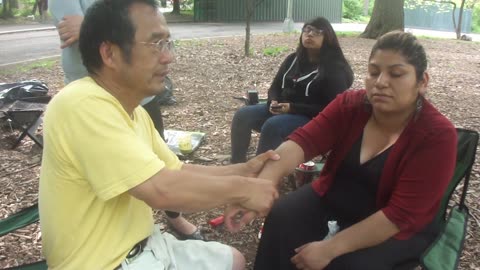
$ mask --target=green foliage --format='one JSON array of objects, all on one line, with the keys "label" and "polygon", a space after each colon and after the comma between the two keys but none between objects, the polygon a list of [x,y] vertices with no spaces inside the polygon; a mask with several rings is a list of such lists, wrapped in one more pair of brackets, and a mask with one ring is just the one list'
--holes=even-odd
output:
[{"label": "green foliage", "polygon": [[[19,0],[19,2],[18,9],[14,9],[13,12],[16,17],[26,17],[30,15],[34,15],[36,14],[32,14],[33,8],[35,4],[35,0]],[[38,9],[37,7],[36,13],[38,14]],[[3,0],[5,1],[7,0]]]},{"label": "green foliage", "polygon": [[363,0],[344,0],[343,3],[343,18],[349,19],[352,20],[360,20],[363,14]]},{"label": "green foliage", "polygon": [[478,4],[474,6],[472,17],[472,32],[476,33],[480,33],[480,4],[479,6]]},{"label": "green foliage", "polygon": [[268,47],[263,49],[263,55],[267,56],[271,56],[274,57],[284,52],[289,50],[289,48],[284,46],[277,46],[275,47]]},{"label": "green foliage", "polygon": [[193,0],[183,0],[183,1],[181,0],[181,9],[185,11],[192,11],[192,15],[193,14],[193,10],[194,2]]}]

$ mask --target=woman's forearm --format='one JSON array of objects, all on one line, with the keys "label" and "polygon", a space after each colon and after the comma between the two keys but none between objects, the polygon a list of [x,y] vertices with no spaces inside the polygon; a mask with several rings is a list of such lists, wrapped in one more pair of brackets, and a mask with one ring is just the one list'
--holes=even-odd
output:
[{"label": "woman's forearm", "polygon": [[267,161],[263,169],[258,176],[259,178],[268,179],[272,180],[278,185],[283,177],[287,175],[292,172],[298,164],[304,162],[304,154],[303,150],[299,145],[292,141],[288,140],[280,145],[275,151],[280,156],[280,160],[271,160]]},{"label": "woman's forearm", "polygon": [[367,248],[377,245],[387,240],[392,237],[400,231],[398,227],[388,219],[382,211],[378,211],[369,217],[354,225],[340,232],[333,237],[325,241],[328,241],[334,256],[337,257],[350,252],[356,251],[360,249]]}]

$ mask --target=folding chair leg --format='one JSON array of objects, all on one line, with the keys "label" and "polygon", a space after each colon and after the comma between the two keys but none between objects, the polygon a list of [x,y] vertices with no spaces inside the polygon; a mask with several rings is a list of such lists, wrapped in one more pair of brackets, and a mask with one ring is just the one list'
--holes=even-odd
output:
[{"label": "folding chair leg", "polygon": [[33,122],[25,129],[24,129],[19,137],[13,145],[11,149],[15,149],[25,137],[26,136],[30,137],[34,142],[42,148],[43,148],[43,140],[39,138],[35,135],[35,133],[38,128],[43,121],[40,114],[37,119],[37,120]]}]

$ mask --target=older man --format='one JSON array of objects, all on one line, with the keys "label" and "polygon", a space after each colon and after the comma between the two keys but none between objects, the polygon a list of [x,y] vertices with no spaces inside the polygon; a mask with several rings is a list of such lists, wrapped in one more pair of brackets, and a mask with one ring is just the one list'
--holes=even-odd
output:
[{"label": "older man", "polygon": [[[61,0],[51,0],[50,11],[52,15],[61,41],[62,57],[62,66],[64,73],[64,80],[66,84],[84,77],[88,76],[87,70],[82,61],[79,48],[79,43],[80,29],[87,9],[97,0],[71,0],[67,1]],[[203,236],[195,225],[186,220],[180,213],[172,211],[165,211],[168,223],[173,231],[184,239],[191,239],[204,240]],[[152,95],[143,99],[140,103],[148,113],[152,120],[157,130],[164,139],[164,130],[163,119],[157,102]]]},{"label": "older man", "polygon": [[39,196],[43,251],[50,269],[243,269],[245,265],[244,257],[234,248],[215,242],[191,241],[179,241],[167,233],[162,233],[154,224],[151,208],[179,211],[200,211],[228,204],[237,206],[224,213],[229,223],[239,207],[265,216],[278,194],[272,181],[254,178],[268,159],[279,159],[278,155],[270,152],[245,163],[221,167],[182,164],[159,136],[146,112],[138,104],[147,96],[155,95],[161,89],[173,58],[172,43],[166,21],[159,11],[155,0],[98,0],[86,13],[80,34],[80,47],[83,63],[90,75],[67,85],[50,103],[46,113],[44,132],[45,140]]}]

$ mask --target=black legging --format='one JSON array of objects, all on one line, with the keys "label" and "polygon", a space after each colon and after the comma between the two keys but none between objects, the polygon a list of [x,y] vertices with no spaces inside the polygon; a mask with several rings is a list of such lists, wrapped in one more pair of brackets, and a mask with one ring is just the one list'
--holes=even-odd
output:
[{"label": "black legging", "polygon": [[[164,137],[164,130],[163,119],[160,107],[158,101],[158,96],[155,97],[155,98],[148,103],[144,105],[143,106],[143,107],[147,112],[151,118],[153,122],[156,129],[162,138],[162,139],[166,139]],[[171,218],[176,218],[180,216],[180,213],[176,212],[169,211],[165,211],[166,215]]]},{"label": "black legging", "polygon": [[[328,220],[339,220],[327,208],[323,200],[313,189],[310,184],[305,186],[281,198],[273,207],[265,221],[262,237],[258,248],[254,270],[292,270],[297,268],[289,260],[296,254],[294,249],[310,242],[323,240],[328,231],[327,224]],[[324,269],[331,270],[362,270],[366,269],[373,270],[389,270],[394,269],[396,265],[418,258],[434,238],[435,234],[421,232],[407,240],[397,240],[392,238],[376,246],[349,253],[336,258]]]}]

